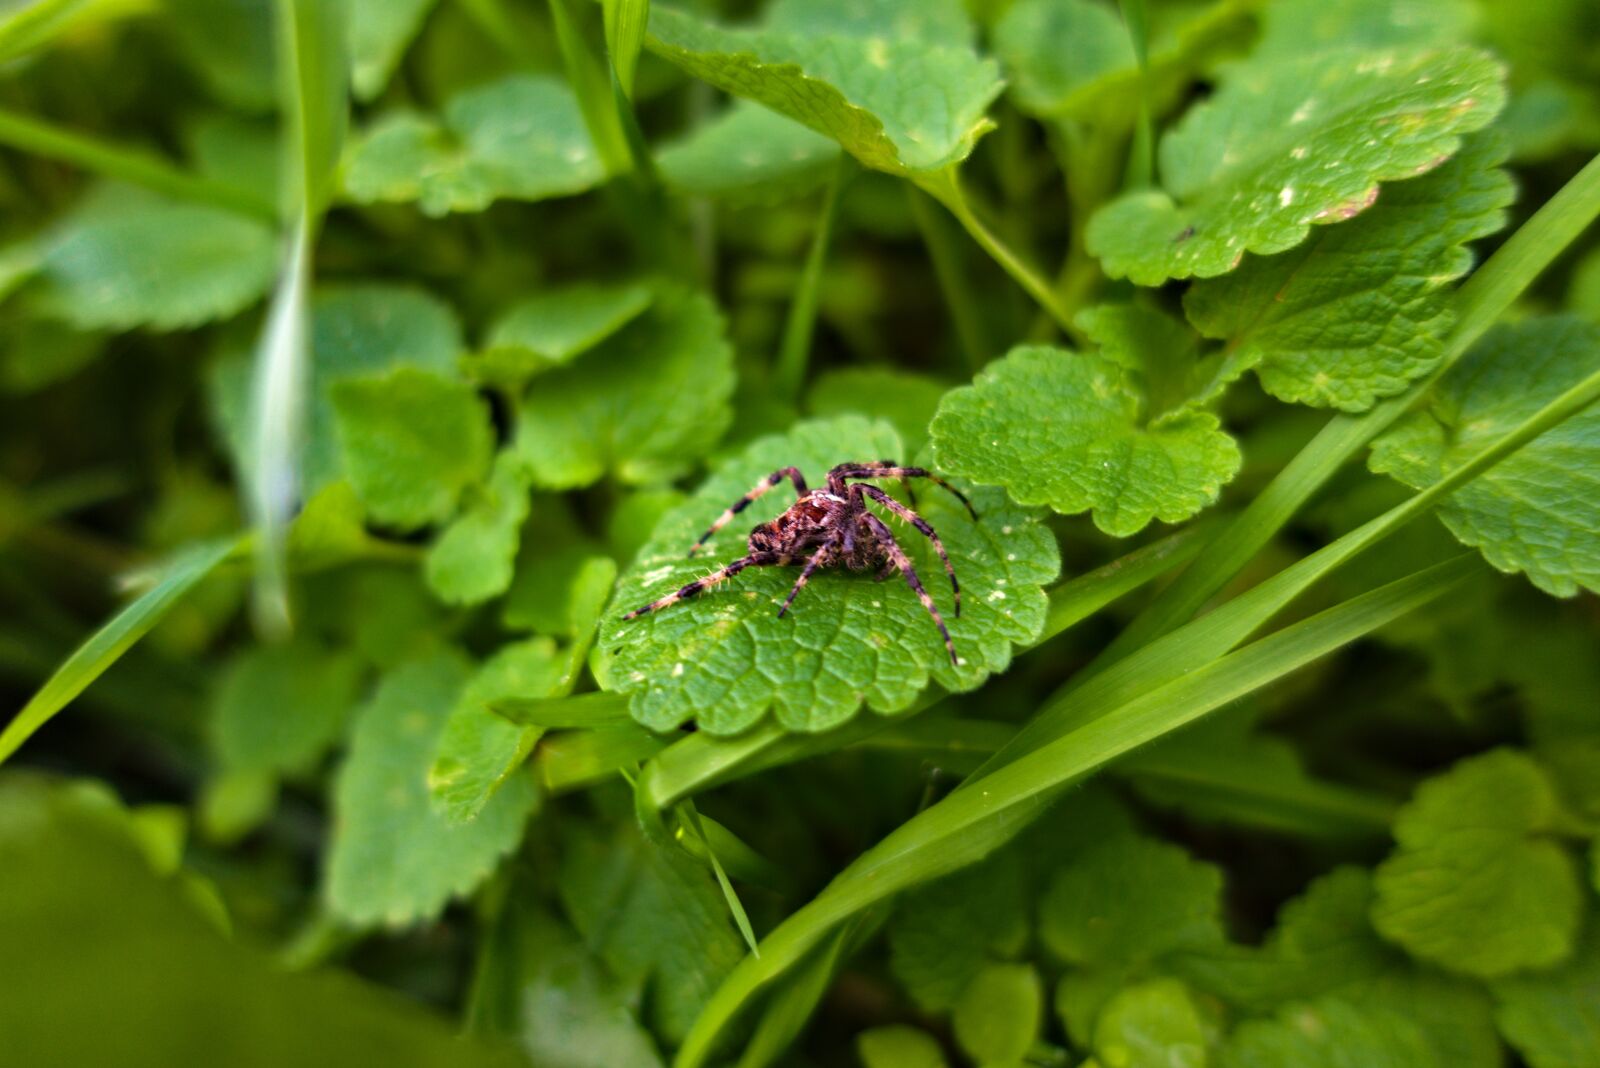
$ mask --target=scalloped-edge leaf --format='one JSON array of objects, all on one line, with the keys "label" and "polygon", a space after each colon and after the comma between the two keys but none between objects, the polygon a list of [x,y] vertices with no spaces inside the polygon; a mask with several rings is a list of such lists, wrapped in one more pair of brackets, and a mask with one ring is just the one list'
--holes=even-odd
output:
[{"label": "scalloped-edge leaf", "polygon": [[757,101],[833,139],[868,167],[898,175],[932,173],[961,162],[992,123],[984,114],[1002,86],[995,62],[981,58],[969,47],[935,43],[910,37],[842,33],[837,26],[824,26],[825,33],[800,33],[782,29],[729,29],[706,23],[662,4],[652,4],[647,45],[653,51],[693,75],[732,94]]},{"label": "scalloped-edge leaf", "polygon": [[1376,205],[1345,225],[1318,228],[1306,243],[1272,257],[1248,257],[1236,271],[1192,284],[1183,302],[1190,321],[1206,336],[1221,339],[1254,369],[1264,389],[1281,400],[1354,412],[1366,410],[1379,398],[1397,393],[1436,366],[1444,352],[1444,336],[1453,318],[1450,307],[1451,284],[1469,270],[1473,258],[1465,244],[1499,230],[1515,189],[1500,166],[1506,150],[1498,136],[1474,135],[1456,157],[1423,176],[1386,185]]},{"label": "scalloped-edge leaf", "polygon": [[[1447,498],[1438,508],[1439,518],[1461,542],[1479,549],[1491,565],[1504,572],[1523,572],[1537,587],[1557,596],[1571,596],[1581,588],[1600,593],[1600,406],[1592,406],[1554,427]],[[1436,383],[1427,406],[1407,417],[1374,443],[1368,466],[1418,490],[1428,486],[1600,366],[1600,326],[1575,317],[1555,315],[1496,327]]]},{"label": "scalloped-edge leaf", "polygon": [[841,462],[900,457],[901,442],[889,424],[848,416],[799,424],[786,434],[761,438],[725,464],[686,502],[667,513],[620,582],[618,594],[600,623],[599,647],[612,655],[600,668],[606,688],[632,694],[631,712],[640,723],[658,730],[693,720],[710,733],[731,734],[747,729],[771,710],[782,728],[800,731],[822,731],[851,719],[863,703],[880,714],[903,710],[931,680],[952,691],[969,691],[1008,666],[1014,646],[1028,643],[1043,627],[1047,603],[1040,586],[1058,574],[1056,543],[1032,509],[1020,508],[992,489],[971,495],[981,518],[975,522],[935,486],[919,490],[917,509],[942,536],[963,588],[963,616],[952,617],[948,585],[936,557],[917,533],[897,523],[893,528],[948,624],[962,663],[952,666],[933,622],[899,576],[875,585],[872,575],[833,570],[817,572],[782,620],[775,613],[798,574],[798,568],[754,568],[673,608],[623,623],[620,616],[743,554],[746,531],[793,502],[787,482],[748,509],[749,521],[729,525],[696,559],[685,558],[689,545],[728,506],[773,470],[795,464],[816,487],[830,467]]},{"label": "scalloped-edge leaf", "polygon": [[1301,60],[1236,67],[1213,98],[1195,107],[1161,140],[1160,155],[1162,189],[1131,192],[1096,213],[1087,230],[1088,247],[1111,276],[1153,286],[1172,278],[1213,277],[1236,268],[1246,253],[1268,255],[1289,250],[1307,239],[1312,227],[1352,219],[1376,203],[1381,183],[1417,176],[1441,164],[1458,150],[1463,136],[1490,123],[1504,103],[1503,68],[1482,51],[1461,47],[1435,51],[1330,51]]},{"label": "scalloped-edge leaf", "polygon": [[516,390],[535,374],[567,363],[607,339],[643,313],[655,298],[653,290],[644,283],[581,283],[549,289],[519,301],[499,315],[490,328],[482,351],[464,361],[464,368],[472,377]]}]

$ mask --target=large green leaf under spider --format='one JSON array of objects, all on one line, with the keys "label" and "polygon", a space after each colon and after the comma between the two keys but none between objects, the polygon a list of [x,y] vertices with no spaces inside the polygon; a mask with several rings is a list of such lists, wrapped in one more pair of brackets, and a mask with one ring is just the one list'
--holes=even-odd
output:
[{"label": "large green leaf under spider", "polygon": [[798,465],[813,488],[822,485],[827,469],[840,462],[900,458],[901,439],[888,423],[847,416],[798,424],[786,434],[762,438],[720,467],[691,499],[666,514],[619,584],[619,592],[600,624],[600,677],[605,688],[630,693],[633,717],[650,728],[669,729],[690,720],[714,734],[733,734],[754,725],[771,708],[782,726],[796,731],[823,731],[853,718],[863,702],[879,714],[904,710],[931,679],[952,690],[969,690],[1008,666],[1014,647],[1038,636],[1048,605],[1040,586],[1054,578],[1060,565],[1054,538],[1039,522],[1042,511],[1020,507],[993,488],[973,493],[978,523],[935,485],[919,486],[917,509],[942,536],[963,588],[963,615],[954,619],[949,585],[928,543],[907,525],[891,519],[890,525],[946,619],[962,663],[952,666],[933,622],[900,576],[876,585],[873,573],[817,571],[784,619],[775,612],[800,572],[798,567],[754,568],[668,609],[624,623],[621,616],[744,554],[748,529],[788,508],[794,496],[786,482],[767,494],[707,544],[707,551],[689,560],[686,549],[723,509],[774,469]]}]

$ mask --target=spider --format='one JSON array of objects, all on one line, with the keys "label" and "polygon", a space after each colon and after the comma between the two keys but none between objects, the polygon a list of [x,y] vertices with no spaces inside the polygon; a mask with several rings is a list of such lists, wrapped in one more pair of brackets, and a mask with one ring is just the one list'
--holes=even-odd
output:
[{"label": "spider", "polygon": [[926,478],[954,494],[976,521],[978,516],[970,501],[958,490],[925,469],[885,461],[841,464],[829,470],[826,489],[809,491],[802,473],[793,465],[771,473],[729,507],[689,549],[689,557],[744,509],[786,478],[792,481],[798,500],[775,520],[755,526],[748,539],[748,554],[718,570],[622,617],[627,621],[668,607],[736,575],[747,567],[786,566],[805,556],[804,566],[777,614],[780,619],[817,569],[843,565],[854,572],[879,567],[878,582],[899,570],[940,631],[953,664],[959,664],[953,641],[940,614],[913,567],[883,520],[865,507],[868,497],[903,519],[931,541],[951,582],[956,619],[960,617],[960,587],[948,555],[935,530],[912,510],[874,486],[852,480],[900,477],[909,489],[911,478]]}]

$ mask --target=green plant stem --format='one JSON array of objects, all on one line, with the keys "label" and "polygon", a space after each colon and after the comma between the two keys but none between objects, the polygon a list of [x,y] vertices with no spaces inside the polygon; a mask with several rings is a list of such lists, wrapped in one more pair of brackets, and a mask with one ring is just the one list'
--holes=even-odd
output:
[{"label": "green plant stem", "polygon": [[[621,175],[633,170],[633,155],[611,87],[611,75],[596,58],[584,39],[573,0],[548,0],[559,49],[586,126],[609,175]],[[462,0],[474,8],[488,9],[509,24],[509,18],[497,10],[502,0]]]},{"label": "green plant stem", "polygon": [[1136,62],[1137,72],[1138,111],[1126,173],[1125,188],[1130,189],[1146,188],[1153,183],[1153,124],[1149,97],[1148,30],[1144,0],[1120,0],[1120,6]]},{"label": "green plant stem", "polygon": [[1054,288],[1031,266],[1026,263],[980,220],[972,209],[961,186],[958,173],[952,167],[925,181],[922,187],[949,210],[967,232],[1051,317],[1059,328],[1070,337],[1081,342],[1082,336],[1073,323],[1071,315],[1061,302]]},{"label": "green plant stem", "polygon": [[971,289],[961,271],[959,255],[942,220],[931,210],[929,197],[913,185],[907,185],[907,194],[912,213],[929,255],[945,306],[951,317],[968,372],[973,373],[980,369],[994,353],[986,336],[981,314],[972,297]]},{"label": "green plant stem", "polygon": [[1204,551],[1192,566],[1147,607],[1087,669],[1091,673],[1185,623],[1257,554],[1319,488],[1361,449],[1408,410],[1503,313],[1537,276],[1600,215],[1600,159],[1598,155],[1522,226],[1461,286],[1454,303],[1457,318],[1438,369],[1401,395],[1382,402],[1363,415],[1336,415]]},{"label": "green plant stem", "polygon": [[211,179],[195,176],[145,152],[73,132],[16,112],[0,110],[0,144],[78,166],[95,173],[129,182],[175,198],[203,203],[274,222],[279,217],[276,205],[238,187]]},{"label": "green plant stem", "polygon": [[957,791],[903,824],[842,871],[817,897],[789,917],[762,941],[762,956],[743,959],[708,1002],[677,1054],[675,1068],[695,1068],[705,1062],[726,1028],[761,990],[799,963],[841,924],[904,889],[975,862],[1010,839],[1059,797],[1063,789],[1116,757],[1278,679],[1450,591],[1482,565],[1468,553],[1379,588],[1287,628],[1146,693],[992,775],[981,790]]},{"label": "green plant stem", "polygon": [[814,331],[821,281],[841,191],[852,167],[849,155],[841,153],[826,187],[803,269],[787,318],[774,377],[776,386],[783,397],[792,399],[797,396],[805,379]]}]

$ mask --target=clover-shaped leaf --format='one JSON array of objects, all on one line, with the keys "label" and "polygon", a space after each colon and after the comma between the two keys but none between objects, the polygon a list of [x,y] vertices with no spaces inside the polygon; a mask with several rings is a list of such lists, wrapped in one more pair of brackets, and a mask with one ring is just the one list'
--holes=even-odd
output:
[{"label": "clover-shaped leaf", "polygon": [[708,573],[707,561],[723,563],[745,555],[745,530],[785,509],[786,483],[744,512],[751,521],[729,526],[692,560],[685,551],[719,514],[761,479],[781,467],[798,466],[815,487],[831,467],[841,462],[900,457],[901,441],[888,424],[851,416],[799,424],[786,434],[762,438],[722,465],[690,500],[668,512],[621,581],[617,596],[600,624],[600,644],[613,656],[602,672],[610,689],[630,693],[633,717],[651,728],[668,729],[692,719],[704,730],[727,735],[751,727],[770,709],[786,729],[818,731],[849,721],[863,702],[879,714],[903,710],[931,680],[951,690],[968,690],[1009,665],[1013,647],[1038,635],[1047,605],[1039,585],[1055,577],[1059,564],[1056,544],[1033,510],[1019,507],[994,490],[971,495],[981,518],[975,522],[936,486],[919,490],[917,509],[943,538],[963,588],[963,616],[954,619],[942,567],[925,541],[907,526],[892,527],[949,625],[962,664],[954,666],[928,613],[897,575],[876,586],[872,574],[818,571],[783,619],[775,613],[799,574],[796,567],[753,567],[683,603],[624,623],[621,615]]},{"label": "clover-shaped leaf", "polygon": [[690,195],[721,198],[740,203],[756,203],[779,200],[803,194],[824,182],[839,158],[840,146],[817,132],[760,104],[740,99],[720,115],[694,129],[688,136],[662,149],[656,159],[664,180],[677,191]]},{"label": "clover-shaped leaf", "polygon": [[1396,852],[1377,868],[1372,916],[1377,931],[1415,956],[1467,975],[1492,978],[1522,969],[1559,963],[1571,953],[1581,917],[1583,890],[1573,858],[1556,842],[1542,836],[1554,830],[1561,815],[1554,789],[1542,770],[1521,752],[1498,750],[1461,762],[1445,774],[1425,783],[1395,820]]},{"label": "clover-shaped leaf", "polygon": [[508,779],[469,824],[452,824],[432,806],[426,777],[444,727],[471,676],[468,663],[456,653],[438,653],[397,668],[384,678],[374,698],[358,713],[349,751],[335,783],[333,837],[328,851],[326,897],[334,916],[349,923],[403,925],[437,915],[451,898],[472,890],[520,840],[524,821],[539,799],[531,777]]},{"label": "clover-shaped leaf", "polygon": [[1440,164],[1458,149],[1463,135],[1489,124],[1503,103],[1502,70],[1491,57],[1470,48],[1439,51],[1329,51],[1303,60],[1244,65],[1236,69],[1212,99],[1193,108],[1162,140],[1160,154],[1162,189],[1129,193],[1094,215],[1087,234],[1089,248],[1110,274],[1145,286],[1188,276],[1212,277],[1236,268],[1246,252],[1269,256],[1304,242],[1312,226],[1353,218],[1376,203],[1380,183],[1415,176]]},{"label": "clover-shaped leaf", "polygon": [[[1537,587],[1558,596],[1572,596],[1580,587],[1600,593],[1600,493],[1595,493],[1592,473],[1600,463],[1600,408],[1591,407],[1551,429],[1447,498],[1438,509],[1439,517],[1459,540],[1480,550],[1491,565],[1505,572],[1524,572]],[[1374,444],[1368,466],[1417,489],[1427,487],[1492,441],[1499,438],[1600,365],[1600,327],[1570,316],[1528,320],[1494,329],[1441,378],[1426,409],[1410,415]]]},{"label": "clover-shaped leaf", "polygon": [[580,283],[545,290],[518,302],[501,314],[490,327],[483,350],[466,361],[466,369],[473,377],[516,390],[534,375],[567,362],[605,340],[640,315],[654,299],[652,288],[641,283],[609,284]]},{"label": "clover-shaped leaf", "polygon": [[642,483],[676,475],[715,444],[732,418],[728,402],[734,388],[733,353],[723,335],[723,319],[706,295],[673,286],[662,286],[652,306],[611,337],[570,362],[535,379],[520,406],[516,445],[538,485],[549,488],[568,488],[590,484],[609,472],[626,482]]},{"label": "clover-shaped leaf", "polygon": [[1120,311],[1097,314],[1086,321],[1104,342],[1101,353],[1083,353],[1042,345],[1019,346],[981,372],[972,383],[945,395],[931,426],[934,455],[941,468],[981,483],[999,484],[1023,504],[1047,504],[1063,514],[1093,510],[1094,523],[1109,534],[1126,537],[1154,520],[1183,521],[1211,503],[1240,466],[1240,451],[1215,414],[1202,407],[1239,371],[1239,364],[1224,359],[1198,359],[1192,335],[1154,312]]},{"label": "clover-shaped leaf", "polygon": [[1426,175],[1386,185],[1376,205],[1345,225],[1318,228],[1308,240],[1292,250],[1268,257],[1247,257],[1239,269],[1215,279],[1197,281],[1184,296],[1189,319],[1208,337],[1222,338],[1251,365],[1266,391],[1286,401],[1360,412],[1382,397],[1397,393],[1438,364],[1450,320],[1450,284],[1469,269],[1472,257],[1464,244],[1498,230],[1514,191],[1508,177],[1497,167],[1504,153],[1498,138],[1482,135],[1470,138],[1460,154]]},{"label": "clover-shaped leaf", "polygon": [[660,3],[652,5],[647,46],[693,75],[730,93],[751,99],[829,136],[868,167],[900,175],[932,173],[961,162],[992,124],[983,114],[1002,86],[994,62],[979,58],[968,41],[955,39],[953,18],[918,16],[913,5],[827,3],[815,11],[798,4],[780,9],[763,29],[729,29],[706,23]]},{"label": "clover-shaped leaf", "polygon": [[462,92],[448,100],[441,120],[411,111],[399,111],[382,117],[350,147],[345,163],[345,191],[358,202],[417,202],[428,215],[480,211],[498,198],[536,200],[579,193],[601,183],[606,172],[586,130],[575,96],[563,82],[548,76],[516,75]]},{"label": "clover-shaped leaf", "polygon": [[183,329],[235,314],[261,297],[271,284],[277,269],[277,241],[273,229],[262,221],[217,208],[172,199],[135,187],[110,182],[96,187],[43,236],[38,258],[37,309],[86,330]]}]

